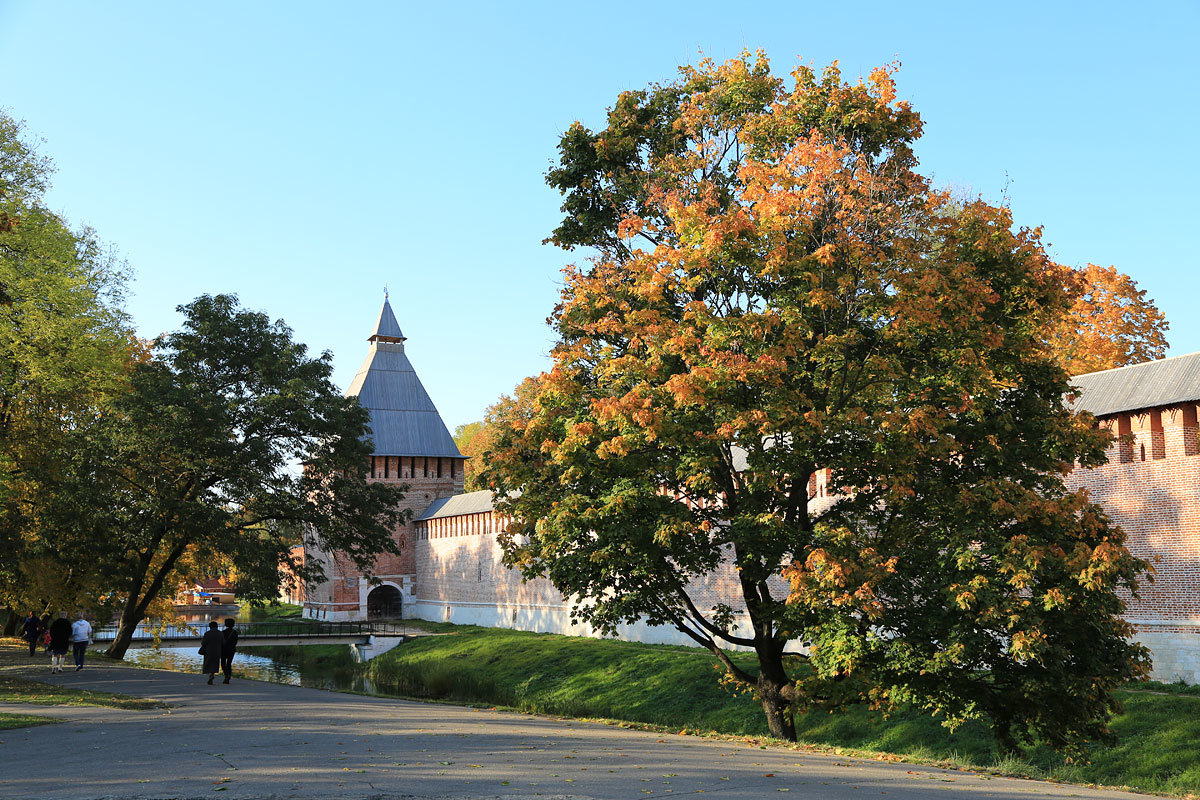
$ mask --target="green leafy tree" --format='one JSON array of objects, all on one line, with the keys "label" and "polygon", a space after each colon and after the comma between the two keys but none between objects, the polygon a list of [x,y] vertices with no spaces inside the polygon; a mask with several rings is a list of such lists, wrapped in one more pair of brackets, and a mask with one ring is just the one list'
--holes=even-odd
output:
[{"label": "green leafy tree", "polygon": [[465,463],[465,489],[468,493],[486,488],[478,482],[478,471],[480,467],[480,460],[490,436],[483,421],[462,424],[456,427],[453,433],[453,438],[458,449],[468,459]]},{"label": "green leafy tree", "polygon": [[102,247],[90,229],[75,230],[45,206],[43,198],[53,166],[40,154],[20,123],[0,113],[0,602],[11,609],[97,608],[102,590],[87,567],[91,559],[74,562],[62,558],[56,525],[76,504],[61,478],[78,463],[83,431],[95,424],[114,395],[122,391],[129,366],[138,349],[121,308],[124,266]]},{"label": "green leafy tree", "polygon": [[[794,710],[861,702],[922,705],[953,724],[969,717],[989,718],[1004,748],[1035,735],[1061,748],[1106,735],[1116,685],[1145,671],[1145,651],[1127,642],[1118,590],[1133,590],[1144,563],[1132,558],[1100,510],[1062,484],[1065,471],[1102,462],[1106,437],[1063,407],[1069,380],[1044,334],[1071,306],[1069,272],[1046,257],[1035,231],[1016,230],[1005,209],[954,202],[917,172],[912,146],[923,126],[884,68],[850,85],[833,66],[818,75],[802,66],[786,82],[773,76],[764,56],[748,56],[685,68],[676,83],[622,96],[601,133],[574,126],[560,144],[562,160],[547,179],[564,193],[567,219],[551,239],[564,246],[592,247],[598,258],[566,270],[566,287],[551,320],[559,336],[550,370],[492,409],[496,435],[481,479],[501,496],[500,509],[518,521],[502,537],[507,562],[577,598],[573,613],[605,632],[637,619],[674,626],[718,657],[728,680],[754,690],[774,736],[794,740]],[[735,585],[741,607],[701,603],[713,580]],[[758,670],[743,668],[726,651],[736,645],[756,653]]]},{"label": "green leafy tree", "polygon": [[118,634],[108,653],[122,657],[138,624],[156,597],[175,590],[180,570],[230,563],[237,567],[239,595],[248,600],[273,599],[284,580],[320,580],[320,565],[295,559],[291,550],[307,535],[327,550],[339,550],[367,572],[380,552],[398,552],[390,530],[402,519],[400,488],[366,481],[370,453],[366,412],[354,398],[344,398],[330,380],[331,355],[310,358],[285,324],[240,307],[233,296],[203,296],[179,309],[186,318],[182,329],[155,339],[152,357],[132,368],[129,392],[118,399],[96,436],[79,473],[91,479],[78,487],[80,500],[92,509],[89,528],[74,539],[83,549],[94,553],[97,541],[105,543],[96,561],[107,577],[120,610]]}]

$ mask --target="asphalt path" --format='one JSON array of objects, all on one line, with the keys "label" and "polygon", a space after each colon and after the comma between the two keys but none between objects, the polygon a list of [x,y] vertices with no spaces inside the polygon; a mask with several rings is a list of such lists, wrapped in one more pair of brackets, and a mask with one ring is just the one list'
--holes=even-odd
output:
[{"label": "asphalt path", "polygon": [[753,743],[631,730],[612,726],[513,713],[354,695],[246,680],[208,686],[203,676],[91,664],[82,671],[55,675],[21,671],[29,677],[75,687],[162,699],[171,708],[138,711],[0,704],[0,709],[56,717],[63,723],[0,732],[0,797],[75,800],[98,798],[215,798],[333,798],[385,800],[404,798],[542,798],[614,800],[710,795],[725,800],[796,797],[812,800],[883,797],[892,800],[1079,798],[1141,798],[1145,795],[867,760]]}]

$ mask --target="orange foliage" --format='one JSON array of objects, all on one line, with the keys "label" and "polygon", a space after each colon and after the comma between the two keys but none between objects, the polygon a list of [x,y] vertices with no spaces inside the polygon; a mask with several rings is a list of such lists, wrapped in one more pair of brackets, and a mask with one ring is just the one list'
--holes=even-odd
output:
[{"label": "orange foliage", "polygon": [[1071,375],[1078,375],[1163,358],[1168,345],[1166,335],[1168,322],[1144,290],[1138,290],[1136,280],[1114,268],[1089,264],[1084,268],[1073,271],[1067,284],[1075,297],[1068,314],[1053,327],[1048,342]]}]

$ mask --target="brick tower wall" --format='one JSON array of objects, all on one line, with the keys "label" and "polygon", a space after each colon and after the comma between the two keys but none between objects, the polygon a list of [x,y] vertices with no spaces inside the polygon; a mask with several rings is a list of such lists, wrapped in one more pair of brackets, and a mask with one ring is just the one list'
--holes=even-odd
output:
[{"label": "brick tower wall", "polygon": [[[367,480],[372,483],[404,484],[408,488],[398,508],[410,512],[410,519],[420,515],[434,500],[462,493],[464,488],[463,459],[441,458],[439,475],[439,458],[375,456]],[[308,589],[304,612],[304,616],[334,621],[361,620],[367,619],[367,596],[374,586],[349,559],[338,553],[322,554],[327,580]],[[410,521],[396,527],[392,534],[402,549],[398,555],[384,554],[377,558],[372,571],[375,578],[398,589],[401,593],[405,617],[413,614],[416,565],[414,524]]]}]

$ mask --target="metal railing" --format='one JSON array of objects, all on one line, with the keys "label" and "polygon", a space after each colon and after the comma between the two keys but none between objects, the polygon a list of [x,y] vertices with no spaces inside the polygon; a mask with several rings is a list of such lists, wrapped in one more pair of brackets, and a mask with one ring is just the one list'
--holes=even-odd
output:
[{"label": "metal railing", "polygon": [[[255,622],[238,624],[239,640],[256,639],[335,638],[353,636],[379,635],[400,636],[407,635],[404,622],[385,621],[333,622],[311,621],[292,622]],[[143,640],[157,638],[161,640],[173,640],[200,639],[208,627],[206,622],[167,625],[160,629],[142,624],[134,631],[133,640]],[[115,637],[118,626],[113,625],[94,629],[93,640],[97,642],[112,641]]]}]

